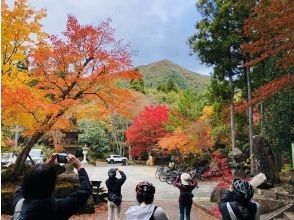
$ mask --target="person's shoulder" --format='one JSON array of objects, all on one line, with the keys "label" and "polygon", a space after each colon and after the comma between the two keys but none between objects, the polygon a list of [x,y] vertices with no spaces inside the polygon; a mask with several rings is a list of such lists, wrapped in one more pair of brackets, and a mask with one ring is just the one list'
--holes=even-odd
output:
[{"label": "person's shoulder", "polygon": [[165,220],[168,219],[167,213],[165,211],[162,207],[157,207],[154,213],[154,217],[157,219]]},{"label": "person's shoulder", "polygon": [[256,207],[256,209],[260,209],[261,207],[261,205],[257,202],[253,200],[252,199],[249,203],[250,205]]}]

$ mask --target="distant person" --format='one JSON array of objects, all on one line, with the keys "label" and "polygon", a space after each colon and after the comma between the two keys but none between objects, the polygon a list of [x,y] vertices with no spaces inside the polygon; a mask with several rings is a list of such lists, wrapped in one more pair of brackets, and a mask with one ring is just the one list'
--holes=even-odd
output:
[{"label": "distant person", "polygon": [[58,154],[51,156],[51,157],[48,163],[42,164],[38,164],[30,168],[25,175],[23,181],[22,186],[17,188],[13,201],[14,213],[13,220],[63,220],[68,219],[80,209],[83,204],[85,204],[91,193],[91,185],[87,173],[78,159],[74,156],[70,154],[67,157],[67,162],[77,169],[79,177],[80,187],[74,192],[65,198],[61,199],[57,199],[52,196],[53,191],[55,190],[57,170],[54,166],[54,162]]},{"label": "distant person", "polygon": [[[122,199],[121,188],[124,183],[126,180],[126,176],[123,171],[122,171],[117,168],[111,168],[108,172],[109,177],[106,181],[106,185],[108,189],[108,220],[112,220],[114,215],[114,220],[119,220],[120,218],[120,212]],[[121,176],[121,178],[117,178],[116,175],[117,172],[119,172]]]},{"label": "distant person", "polygon": [[174,170],[175,168],[175,157],[174,156],[170,156],[169,161],[169,165],[168,165],[171,170]]},{"label": "distant person", "polygon": [[246,181],[235,178],[232,182],[231,187],[230,185],[230,190],[226,191],[220,201],[219,205],[219,209],[222,215],[223,220],[260,220],[260,207],[259,203],[251,201],[254,194],[254,191],[251,185]]},{"label": "distant person", "polygon": [[169,219],[167,215],[164,210],[160,207],[154,206],[153,201],[154,201],[155,187],[150,183],[146,181],[139,183],[136,187],[136,197],[139,204],[131,207],[127,210],[126,214],[127,220],[167,220]]},{"label": "distant person", "polygon": [[186,220],[190,220],[190,214],[192,206],[194,196],[192,192],[198,185],[196,180],[191,180],[191,178],[190,174],[186,173],[182,173],[180,177],[174,182],[174,185],[180,190],[179,203],[179,220],[184,220],[185,213],[186,215]]}]

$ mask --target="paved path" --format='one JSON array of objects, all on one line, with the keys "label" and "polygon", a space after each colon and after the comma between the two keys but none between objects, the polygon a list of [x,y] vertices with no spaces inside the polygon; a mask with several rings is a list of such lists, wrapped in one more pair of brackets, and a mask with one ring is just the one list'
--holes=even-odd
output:
[{"label": "paved path", "polygon": [[[136,201],[135,188],[137,184],[141,181],[148,181],[155,185],[156,191],[155,196],[155,200],[177,200],[179,195],[179,190],[175,187],[164,182],[159,181],[159,179],[155,177],[156,166],[142,166],[138,165],[126,166],[122,166],[119,164],[105,164],[107,163],[96,166],[87,166],[86,169],[89,175],[90,180],[97,180],[102,181],[102,186],[106,188],[105,181],[108,177],[107,173],[110,168],[116,167],[122,170],[126,174],[127,178],[125,183],[122,188],[122,193],[124,201]],[[195,189],[193,192],[196,197],[201,199],[209,197],[214,187],[216,186],[217,182],[199,182],[199,189]]]},{"label": "paved path", "polygon": [[[146,180],[154,184],[156,189],[155,198],[155,204],[165,209],[169,216],[171,220],[176,220],[178,217],[178,204],[179,190],[173,186],[161,181],[155,177],[156,166],[144,166],[138,165],[126,166],[122,166],[119,164],[111,164],[103,163],[96,167],[92,166],[86,166],[86,169],[89,175],[90,180],[97,180],[102,181],[102,186],[106,188],[105,181],[108,177],[107,173],[110,168],[118,168],[125,172],[127,179],[125,183],[122,188],[123,202],[121,215],[122,219],[126,219],[125,218],[124,214],[128,207],[132,205],[136,204],[135,186],[136,186],[138,182]],[[193,192],[196,198],[202,199],[206,199],[210,196],[212,189],[216,186],[217,182],[199,182],[199,189],[195,189]],[[93,217],[96,219],[106,219],[106,212],[107,208],[105,206],[104,209],[99,208],[94,215],[88,215],[76,216],[71,220],[84,219],[93,219]],[[197,216],[193,208],[191,214],[191,219],[196,220],[200,220]]]},{"label": "paved path", "polygon": [[[135,204],[136,204],[135,187],[139,181],[148,181],[154,184],[156,189],[155,200],[155,205],[159,206],[165,209],[169,216],[171,220],[178,220],[178,202],[179,190],[173,186],[168,184],[164,182],[160,182],[155,176],[155,172],[157,167],[135,165],[129,166],[122,166],[119,164],[112,164],[102,163],[98,166],[87,166],[85,167],[89,175],[90,180],[97,180],[102,181],[102,186],[106,188],[105,181],[108,177],[107,173],[110,168],[115,167],[120,169],[126,173],[127,179],[125,183],[122,188],[123,201],[122,206],[121,216],[121,220],[125,219],[124,213],[126,212],[127,208]],[[199,189],[195,189],[193,193],[197,199],[207,199],[210,195],[217,182],[199,182]],[[98,219],[107,220],[107,207],[103,205],[97,208],[95,214],[87,215],[77,215],[72,217],[71,220],[79,220]],[[191,215],[191,219],[196,220],[202,220],[198,218],[194,208],[192,208]],[[2,214],[1,219],[5,220],[10,218],[7,216],[3,216]]]}]

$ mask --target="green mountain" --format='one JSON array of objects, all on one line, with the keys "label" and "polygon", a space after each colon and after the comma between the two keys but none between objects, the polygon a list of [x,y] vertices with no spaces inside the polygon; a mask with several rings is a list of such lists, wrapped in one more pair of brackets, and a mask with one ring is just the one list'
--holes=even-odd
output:
[{"label": "green mountain", "polygon": [[208,76],[198,74],[188,70],[174,63],[169,60],[161,60],[161,61],[145,65],[138,66],[137,68],[143,76],[145,86],[150,88],[157,88],[157,86],[161,84],[165,84],[171,78],[177,85],[181,89],[194,89],[199,91],[206,89],[210,82],[210,77]]}]

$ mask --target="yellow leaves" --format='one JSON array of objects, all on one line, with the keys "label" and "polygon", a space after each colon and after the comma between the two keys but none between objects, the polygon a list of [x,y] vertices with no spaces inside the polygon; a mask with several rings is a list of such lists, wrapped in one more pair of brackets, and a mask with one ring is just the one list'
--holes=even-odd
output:
[{"label": "yellow leaves", "polygon": [[195,143],[193,143],[187,133],[182,130],[179,128],[172,133],[172,134],[160,139],[160,140],[158,143],[159,146],[164,149],[168,149],[169,151],[177,149],[178,150],[185,154],[186,153],[195,152],[193,153],[199,152],[199,149],[195,148]]},{"label": "yellow leaves", "polygon": [[202,111],[202,116],[200,118],[201,120],[205,120],[211,117],[214,113],[214,107],[212,106],[205,106]]},{"label": "yellow leaves", "polygon": [[[26,61],[28,50],[32,48],[37,39],[39,40],[43,39],[46,35],[41,31],[41,19],[46,16],[45,10],[36,11],[28,5],[26,0],[19,0],[14,2],[14,6],[11,10],[8,6],[5,1],[2,1],[1,16],[2,16],[1,25],[2,38],[1,47],[1,52],[2,74],[11,74],[18,71],[18,66],[19,62],[26,63]],[[11,80],[17,79],[12,77]]]},{"label": "yellow leaves", "polygon": [[[193,153],[197,154],[210,148],[214,145],[214,139],[212,136],[212,129],[210,125],[205,121],[200,119],[195,122],[188,125],[186,129],[182,130],[181,128],[177,128],[175,131],[161,139],[158,143],[158,146],[164,149],[173,150],[179,150],[184,153]],[[206,114],[212,113],[210,107],[205,110]]]}]

